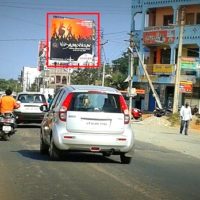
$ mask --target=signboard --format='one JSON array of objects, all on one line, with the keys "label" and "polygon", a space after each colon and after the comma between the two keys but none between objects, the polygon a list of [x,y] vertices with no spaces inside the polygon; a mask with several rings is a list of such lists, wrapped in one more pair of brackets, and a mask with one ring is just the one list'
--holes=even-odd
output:
[{"label": "signboard", "polygon": [[44,70],[46,63],[46,56],[47,48],[46,43],[45,41],[41,41],[40,40],[39,45],[38,52],[39,50],[38,59],[38,69],[39,71]]},{"label": "signboard", "polygon": [[155,44],[162,43],[166,44],[173,43],[175,39],[175,31],[174,29],[170,29],[168,30],[161,30],[145,31],[143,33],[143,43],[146,44]]},{"label": "signboard", "polygon": [[186,57],[182,57],[181,60],[181,69],[193,69],[194,70],[198,68],[198,63],[195,58]]},{"label": "signboard", "polygon": [[182,93],[192,93],[193,85],[192,81],[181,81],[180,84],[179,89],[181,94]]},{"label": "signboard", "polygon": [[174,65],[172,64],[154,64],[153,67],[153,73],[156,74],[172,74],[174,70]]},{"label": "signboard", "polygon": [[[100,33],[99,28],[99,24],[100,20],[99,17],[99,13],[86,13],[82,12],[80,13],[47,13],[47,54],[49,57],[47,60],[47,67],[57,67],[55,68],[62,67],[60,68],[69,67],[100,67],[100,39],[99,35]],[[83,18],[78,18],[81,16]]]}]

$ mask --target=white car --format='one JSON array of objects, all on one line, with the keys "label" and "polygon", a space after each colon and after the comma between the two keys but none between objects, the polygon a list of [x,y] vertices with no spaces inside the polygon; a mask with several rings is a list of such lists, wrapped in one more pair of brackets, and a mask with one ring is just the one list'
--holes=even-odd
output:
[{"label": "white car", "polygon": [[17,124],[24,123],[41,123],[42,120],[44,116],[44,113],[40,110],[40,106],[43,105],[47,105],[47,101],[44,95],[45,94],[43,94],[39,92],[21,92],[17,95],[16,99],[20,106],[19,108],[14,110],[14,114],[16,117],[16,122]]},{"label": "white car", "polygon": [[50,157],[54,160],[58,160],[63,150],[64,151],[77,151],[101,153],[105,156],[108,156],[112,154],[116,155],[120,155],[121,163],[125,163],[127,164],[131,162],[131,156],[126,154],[134,150],[134,134],[131,127],[127,104],[119,91],[113,88],[107,87],[84,85],[72,85],[61,88],[57,93],[49,109],[47,109],[43,106],[41,106],[41,110],[47,112],[41,124],[40,151],[43,154],[49,152]]}]

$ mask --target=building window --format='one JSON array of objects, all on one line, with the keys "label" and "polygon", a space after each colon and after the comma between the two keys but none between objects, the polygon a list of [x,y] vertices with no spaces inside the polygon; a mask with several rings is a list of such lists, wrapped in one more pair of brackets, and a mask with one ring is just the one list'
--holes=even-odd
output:
[{"label": "building window", "polygon": [[196,20],[196,24],[200,24],[200,13],[197,13]]},{"label": "building window", "polygon": [[63,76],[62,79],[62,84],[66,84],[67,82],[66,76]]},{"label": "building window", "polygon": [[185,20],[185,24],[188,25],[194,25],[194,13],[186,13]]},{"label": "building window", "polygon": [[189,57],[193,57],[198,58],[199,56],[199,48],[188,48],[187,51],[187,56]]},{"label": "building window", "polygon": [[161,49],[161,64],[170,64],[170,56],[171,52],[170,49]]},{"label": "building window", "polygon": [[167,26],[171,24],[173,24],[173,15],[164,15],[163,24],[163,26]]},{"label": "building window", "polygon": [[60,83],[61,81],[61,76],[56,76],[56,83]]}]

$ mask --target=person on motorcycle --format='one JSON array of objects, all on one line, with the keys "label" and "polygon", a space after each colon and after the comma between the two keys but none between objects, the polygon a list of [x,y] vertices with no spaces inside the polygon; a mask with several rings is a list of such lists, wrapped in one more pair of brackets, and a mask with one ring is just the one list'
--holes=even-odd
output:
[{"label": "person on motorcycle", "polygon": [[12,96],[12,91],[11,89],[7,89],[5,92],[5,95],[0,98],[0,114],[8,113],[9,112],[13,112],[14,109],[19,108],[19,106],[20,106]]}]

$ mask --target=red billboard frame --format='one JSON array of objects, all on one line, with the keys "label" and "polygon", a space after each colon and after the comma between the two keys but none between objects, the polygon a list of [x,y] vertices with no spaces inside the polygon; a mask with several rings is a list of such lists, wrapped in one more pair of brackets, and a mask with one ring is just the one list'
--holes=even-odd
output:
[{"label": "red billboard frame", "polygon": [[[47,49],[46,62],[46,66],[49,68],[97,68],[101,67],[101,52],[100,54],[101,49],[100,38],[101,40],[100,33],[100,13],[98,12],[47,12],[46,15],[46,43]],[[53,18],[53,15],[66,16],[76,16],[74,15],[81,16],[91,16],[96,17],[97,21],[97,65],[61,65],[50,65],[49,60],[49,49],[50,51],[49,44],[49,19],[51,15]]]}]

